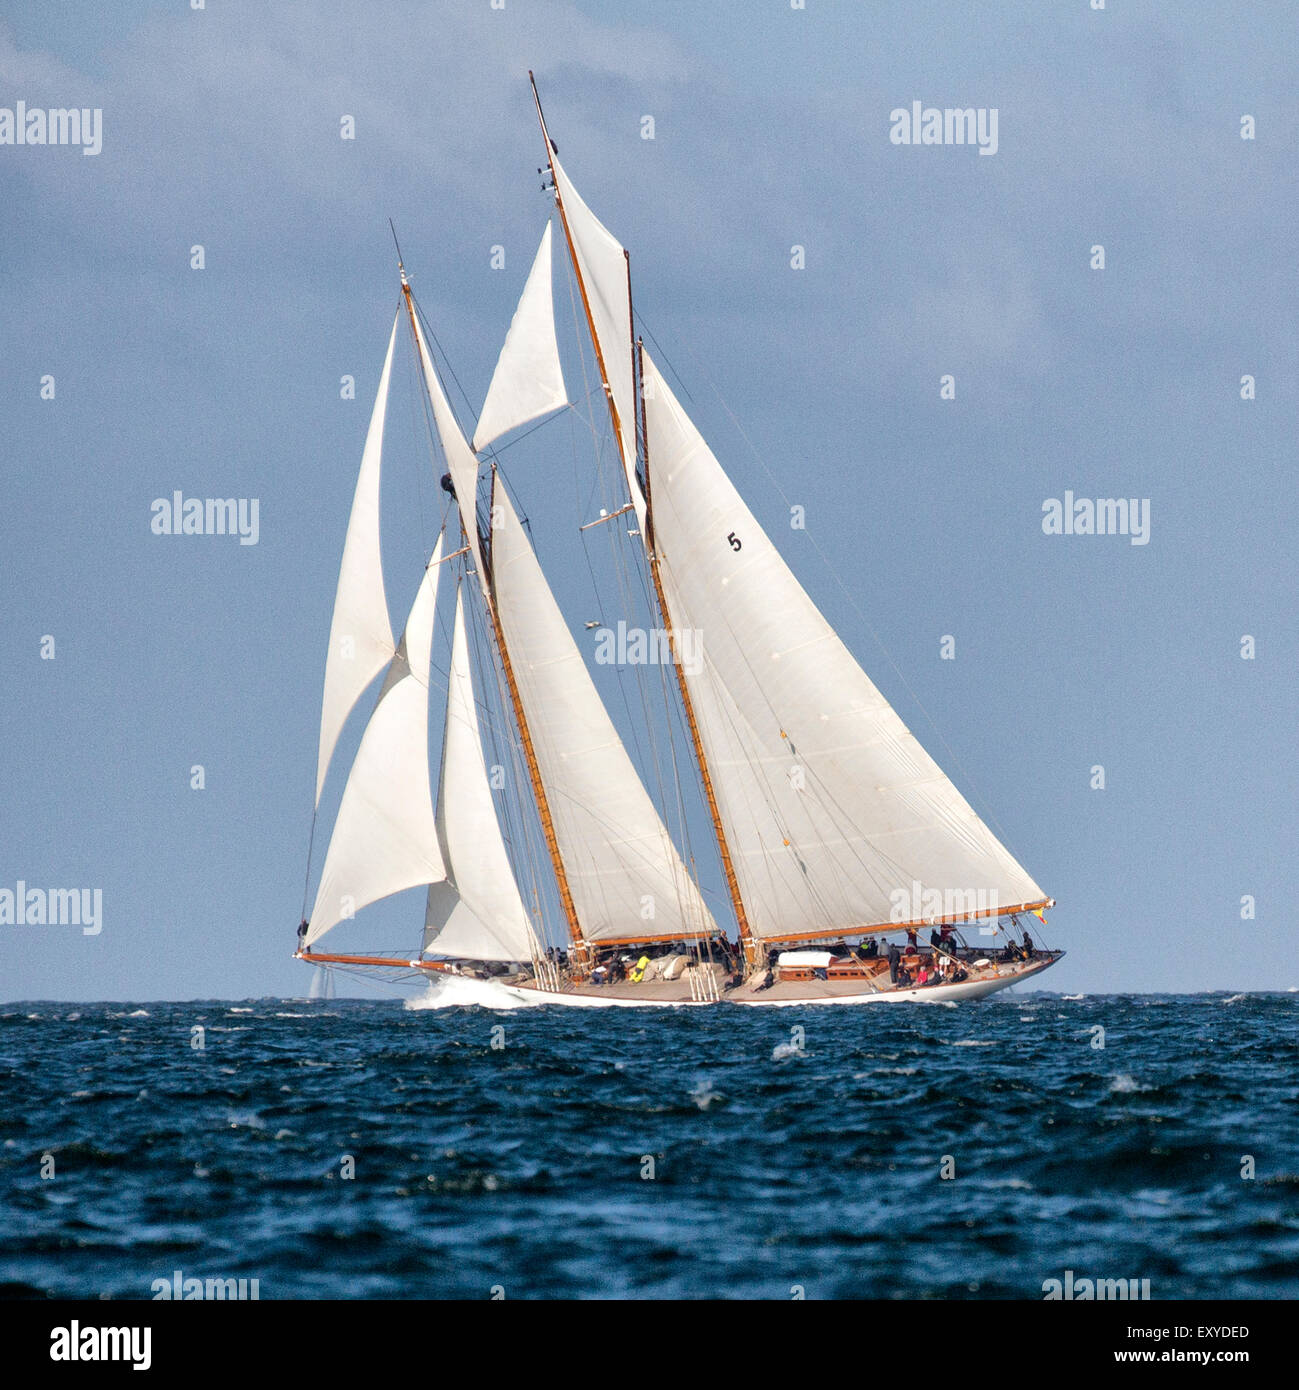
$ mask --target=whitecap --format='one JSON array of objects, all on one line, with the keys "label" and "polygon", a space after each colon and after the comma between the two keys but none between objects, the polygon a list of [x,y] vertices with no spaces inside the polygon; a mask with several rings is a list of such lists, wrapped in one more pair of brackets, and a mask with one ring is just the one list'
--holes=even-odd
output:
[{"label": "whitecap", "polygon": [[1138,1082],[1129,1073],[1120,1073],[1111,1078],[1110,1091],[1116,1093],[1125,1094],[1151,1090],[1151,1088]]},{"label": "whitecap", "polygon": [[772,1049],[771,1060],[776,1061],[784,1060],[794,1056],[801,1056],[805,1055],[803,1047],[791,1041],[778,1044]]},{"label": "whitecap", "polygon": [[706,1110],[716,1101],[724,1099],[723,1095],[714,1088],[710,1079],[705,1078],[690,1089],[689,1094],[701,1111]]}]

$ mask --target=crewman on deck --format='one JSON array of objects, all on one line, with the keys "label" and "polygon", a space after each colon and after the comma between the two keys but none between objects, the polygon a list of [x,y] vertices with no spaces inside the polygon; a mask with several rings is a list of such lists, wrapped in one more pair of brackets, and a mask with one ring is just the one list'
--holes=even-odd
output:
[{"label": "crewman on deck", "polygon": [[629,973],[628,979],[633,983],[639,983],[643,980],[645,971],[650,963],[650,959],[648,955],[642,955]]}]

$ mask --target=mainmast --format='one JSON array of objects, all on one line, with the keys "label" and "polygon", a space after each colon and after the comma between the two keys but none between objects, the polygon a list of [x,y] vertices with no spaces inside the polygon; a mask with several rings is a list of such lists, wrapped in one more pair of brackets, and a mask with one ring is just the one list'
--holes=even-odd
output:
[{"label": "mainmast", "polygon": [[[583,934],[569,886],[567,874],[555,832],[547,795],[541,778],[532,737],[522,703],[496,607],[484,582],[481,587],[495,642],[524,752],[530,782],[555,876],[572,944],[577,976],[584,975],[589,963],[589,945]],[[422,340],[416,321],[412,293],[399,253],[399,267],[403,295],[414,340],[416,353],[427,379],[428,365],[424,360]],[[474,517],[474,502],[470,501],[471,525]],[[496,474],[493,467],[492,484],[494,498]],[[465,516],[461,511],[461,527],[465,530]]]},{"label": "mainmast", "polygon": [[[681,660],[674,659],[673,665],[700,776],[746,961],[751,966],[757,962],[758,946],[750,928]],[[532,71],[528,72],[545,146],[556,201],[610,413],[614,435],[628,488],[630,505],[640,513],[642,509],[636,506],[635,474],[627,455],[620,414],[608,371],[554,165],[554,147],[548,133]],[[641,445],[644,464],[644,490],[642,528],[659,612],[675,658],[677,654],[677,642],[660,574],[658,557],[654,546],[649,477],[648,444],[642,391],[639,400]],[[633,391],[638,391],[641,381],[640,344],[635,335],[631,303],[630,256],[624,248],[627,279],[628,309],[628,348],[637,369],[633,372]]]},{"label": "mainmast", "polygon": [[[678,687],[724,872],[728,891],[736,917],[740,941],[748,964],[752,966],[757,963],[758,947],[750,928],[693,706],[682,661],[674,660]],[[641,432],[647,523],[646,545],[655,594],[674,654],[677,655],[677,644],[660,572],[660,562],[654,540],[649,451],[642,391],[641,408]],[[642,342],[636,339],[637,370],[636,381],[642,384]]]},{"label": "mainmast", "polygon": [[546,154],[556,201],[578,287],[610,413],[621,461],[626,470],[627,461],[623,440],[620,412],[612,390],[601,343],[595,328],[587,290],[574,244],[558,183],[555,176],[553,155],[555,151],[547,129],[532,71],[528,71],[539,121],[546,146]]}]

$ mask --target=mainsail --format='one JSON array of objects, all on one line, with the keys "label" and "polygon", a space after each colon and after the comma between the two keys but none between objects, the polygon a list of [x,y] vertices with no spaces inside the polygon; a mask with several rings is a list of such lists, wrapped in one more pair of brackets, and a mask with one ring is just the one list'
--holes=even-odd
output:
[{"label": "mainsail", "polygon": [[[687,677],[751,929],[759,937],[780,939],[844,933],[898,921],[899,891],[923,902],[990,901],[1003,911],[1046,904],[1045,894],[985,825],[882,696],[797,581],[646,354],[644,388],[652,533],[673,627],[694,629],[701,639],[702,664]],[[901,919],[964,917],[965,911],[917,911]]]},{"label": "mainsail", "polygon": [[428,757],[428,691],[433,626],[442,546],[440,540],[422,580],[401,640],[389,666],[380,696],[364,733],[341,800],[304,943],[308,947],[330,929],[365,906],[404,889],[434,882],[446,876],[433,813]]},{"label": "mainsail", "polygon": [[550,159],[556,192],[595,343],[595,347],[616,423],[620,455],[631,499],[642,534],[645,526],[645,501],[635,475],[636,449],[636,400],[632,354],[632,316],[627,253],[584,202],[566,174],[552,148]]},{"label": "mainsail", "polygon": [[507,493],[499,487],[493,493],[492,588],[539,763],[570,888],[584,937],[591,940],[676,939],[710,934],[718,930],[608,716]]},{"label": "mainsail", "polygon": [[500,354],[474,434],[472,448],[476,453],[501,436],[520,425],[568,404],[556,343],[552,288],[551,224],[547,221],[542,240]]},{"label": "mainsail", "polygon": [[481,960],[528,961],[535,953],[534,940],[502,837],[484,760],[471,673],[462,595],[458,591],[449,676],[447,706],[436,820],[438,840],[448,877],[428,888],[423,952]]},{"label": "mainsail", "polygon": [[341,563],[328,648],[319,745],[316,796],[317,806],[336,743],[346,718],[374,676],[392,659],[394,649],[381,567],[379,502],[382,443],[397,324],[395,317],[364,448]]}]

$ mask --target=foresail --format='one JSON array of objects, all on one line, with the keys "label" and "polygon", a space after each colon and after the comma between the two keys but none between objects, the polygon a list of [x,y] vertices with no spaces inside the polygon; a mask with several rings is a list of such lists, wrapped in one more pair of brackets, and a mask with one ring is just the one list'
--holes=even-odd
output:
[{"label": "foresail", "polygon": [[367,905],[402,890],[444,879],[445,872],[432,805],[428,752],[428,689],[433,625],[442,545],[441,540],[423,577],[401,641],[393,657],[376,706],[365,731],[344,790],[305,939],[308,947],[339,922]]},{"label": "foresail", "polygon": [[476,516],[478,461],[465,439],[443,390],[416,317],[412,314],[421,366],[432,405],[436,427],[447,463],[460,514],[480,586],[485,597],[489,595],[485,569],[483,565]]},{"label": "foresail", "polygon": [[326,666],[319,745],[316,796],[317,806],[339,734],[351,710],[376,674],[393,658],[394,647],[382,574],[380,543],[380,480],[383,433],[397,326],[395,319],[368,430],[345,542],[333,612]]},{"label": "foresail", "polygon": [[593,940],[697,937],[717,929],[606,712],[507,494],[498,486],[493,498],[492,577],[498,612],[535,749],[569,885],[584,936]]},{"label": "foresail", "polygon": [[609,389],[617,413],[622,461],[629,491],[642,532],[645,524],[645,502],[635,475],[636,451],[636,405],[632,353],[632,317],[627,263],[625,249],[588,208],[562,168],[557,155],[551,154],[551,163],[555,181]]},{"label": "foresail", "polygon": [[552,228],[547,221],[543,237],[499,357],[471,444],[476,453],[501,436],[529,421],[568,404],[556,342],[552,288]]},{"label": "foresail", "polygon": [[423,951],[449,956],[483,960],[528,961],[533,955],[532,933],[504,845],[483,754],[471,672],[462,596],[458,593],[449,676],[446,720],[436,817],[437,830],[448,881],[429,886]]},{"label": "foresail", "polygon": [[644,379],[653,537],[674,629],[695,639],[699,660],[687,678],[750,926],[758,937],[836,934],[874,924],[961,917],[981,903],[1007,908],[1046,901],[1041,889],[992,834],[874,686],[789,570],[646,354]]}]

